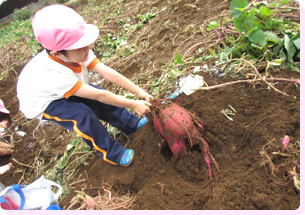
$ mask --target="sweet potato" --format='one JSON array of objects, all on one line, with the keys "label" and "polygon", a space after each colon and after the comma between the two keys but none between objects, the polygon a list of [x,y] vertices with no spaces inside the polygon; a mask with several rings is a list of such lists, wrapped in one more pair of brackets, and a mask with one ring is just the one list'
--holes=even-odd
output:
[{"label": "sweet potato", "polygon": [[[199,123],[190,112],[174,103],[169,104],[162,104],[158,106],[159,112],[155,113],[154,120],[154,125],[156,129],[160,134],[164,138],[173,154],[173,162],[180,158],[186,155],[189,150],[193,145],[198,143],[202,143],[201,148],[205,155],[204,160],[208,166],[210,179],[211,179],[211,165],[210,158],[212,158],[215,164],[217,169],[219,170],[217,164],[215,160],[209,151],[209,146],[207,142],[202,137],[198,129],[203,129],[202,123]],[[189,140],[187,145],[186,140]]]}]

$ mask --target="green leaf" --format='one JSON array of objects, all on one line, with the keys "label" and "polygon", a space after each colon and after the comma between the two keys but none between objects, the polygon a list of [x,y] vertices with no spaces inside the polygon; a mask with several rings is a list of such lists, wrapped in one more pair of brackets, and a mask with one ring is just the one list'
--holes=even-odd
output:
[{"label": "green leaf", "polygon": [[228,61],[229,59],[227,55],[223,52],[220,54],[219,60],[222,61]]},{"label": "green leaf", "polygon": [[245,43],[242,43],[236,47],[234,47],[233,52],[236,52],[240,50],[242,51],[246,49],[244,48],[247,48],[249,46],[249,42]]},{"label": "green leaf", "polygon": [[104,39],[105,42],[109,42],[110,40],[108,36],[105,36]]},{"label": "green leaf", "polygon": [[220,25],[216,22],[218,21],[211,21],[209,27],[208,26],[207,31],[209,31],[219,26]]},{"label": "green leaf", "polygon": [[227,47],[226,47],[224,52],[221,52],[219,58],[220,61],[225,61],[229,60],[229,57],[228,57],[231,53],[233,48]]},{"label": "green leaf", "polygon": [[298,32],[298,33],[291,38],[291,39],[293,43],[297,48],[298,49],[300,49],[300,32]]},{"label": "green leaf", "polygon": [[243,26],[241,19],[234,19],[233,22],[234,26],[241,32],[243,32],[244,29]]},{"label": "green leaf", "polygon": [[260,7],[259,9],[259,13],[263,16],[268,17],[273,13],[273,11],[266,7]]},{"label": "green leaf", "polygon": [[181,64],[183,62],[182,59],[181,55],[179,54],[177,54],[175,60],[173,61],[177,64]]},{"label": "green leaf", "polygon": [[299,67],[295,67],[298,66],[294,63],[288,63],[288,67],[291,71],[295,72],[299,72],[300,73]]},{"label": "green leaf", "polygon": [[291,40],[294,40],[300,38],[300,31],[292,37],[291,36]]},{"label": "green leaf", "polygon": [[276,59],[267,63],[273,66],[281,66],[283,61],[283,59]]},{"label": "green leaf", "polygon": [[291,1],[287,0],[284,0],[279,3],[273,3],[268,6],[277,7],[283,4],[287,4]]},{"label": "green leaf", "polygon": [[267,43],[265,35],[263,31],[261,30],[257,30],[255,31],[254,31],[250,34],[249,39],[252,42],[256,44],[258,44],[262,46],[266,45]]},{"label": "green leaf", "polygon": [[279,44],[280,44],[281,40],[275,33],[268,31],[263,33],[265,34],[266,37],[266,40],[269,41]]},{"label": "green leaf", "polygon": [[284,60],[282,61],[286,61],[287,58],[285,53],[284,50],[285,49],[281,49],[279,53],[279,57],[282,59]]},{"label": "green leaf", "polygon": [[68,144],[66,150],[68,151],[75,147],[75,144],[71,143],[72,144]]},{"label": "green leaf", "polygon": [[230,5],[230,11],[233,18],[239,18],[241,16],[242,12],[236,8],[246,8],[248,4],[248,1],[246,0],[232,0],[231,4]]},{"label": "green leaf", "polygon": [[255,27],[252,27],[252,29],[262,30],[262,24],[256,20],[254,22]]},{"label": "green leaf", "polygon": [[297,39],[292,41],[294,45],[295,45],[297,49],[300,49],[300,38]]},{"label": "green leaf", "polygon": [[233,48],[232,46],[232,48],[228,47],[226,47],[224,52],[227,56],[232,52]]},{"label": "green leaf", "polygon": [[[253,43],[251,43],[251,46],[260,50],[261,50],[265,47],[263,46],[257,45]],[[254,58],[255,58],[255,57],[254,56]]]},{"label": "green leaf", "polygon": [[291,1],[287,0],[284,0],[280,2],[279,5],[286,4],[287,4]]},{"label": "green leaf", "polygon": [[261,30],[256,26],[252,27],[247,33],[249,37],[250,36],[252,32],[259,30]]},{"label": "green leaf", "polygon": [[249,29],[252,29],[254,25],[255,21],[255,9],[253,9],[249,11],[249,16],[246,16],[245,18]]},{"label": "green leaf", "polygon": [[277,46],[273,49],[273,54],[276,55],[278,55],[280,51],[283,47],[283,44],[281,44]]},{"label": "green leaf", "polygon": [[265,22],[265,28],[268,29],[272,29],[273,23],[273,19],[271,18],[269,19]]},{"label": "green leaf", "polygon": [[246,11],[246,8],[234,8],[237,10],[241,12],[242,13]]},{"label": "green leaf", "polygon": [[293,62],[293,57],[296,52],[296,50],[293,44],[288,36],[289,35],[285,35],[284,40],[284,44],[285,48],[287,51],[287,59],[289,62]]},{"label": "green leaf", "polygon": [[102,55],[102,57],[109,57],[110,55],[110,53],[108,52],[104,52]]},{"label": "green leaf", "polygon": [[269,4],[265,1],[261,1],[263,2],[253,3],[255,4],[251,3],[256,7],[257,7],[261,5],[263,5],[267,6]]}]

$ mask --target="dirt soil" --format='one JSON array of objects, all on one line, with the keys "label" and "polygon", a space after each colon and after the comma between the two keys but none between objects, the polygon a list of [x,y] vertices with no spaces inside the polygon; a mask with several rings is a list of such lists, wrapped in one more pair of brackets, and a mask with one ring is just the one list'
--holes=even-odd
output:
[{"label": "dirt soil", "polygon": [[[204,159],[204,155],[199,147],[193,147],[186,156],[175,162],[172,161],[172,154],[168,146],[160,147],[162,139],[153,126],[152,115],[149,115],[149,123],[128,138],[122,134],[117,137],[121,144],[135,150],[135,156],[132,165],[126,168],[109,164],[96,155],[85,165],[79,171],[75,178],[78,183],[73,184],[71,191],[59,204],[63,209],[69,207],[71,199],[76,195],[76,191],[82,191],[95,198],[104,183],[113,184],[113,192],[119,195],[129,194],[135,198],[131,209],[138,210],[151,209],[160,210],[294,210],[300,207],[300,193],[294,185],[288,172],[282,172],[272,179],[269,165],[265,162],[261,153],[264,145],[270,142],[274,151],[280,152],[282,147],[282,140],[286,134],[290,137],[290,144],[286,153],[292,152],[300,146],[300,89],[297,85],[278,82],[276,88],[286,92],[289,96],[278,93],[263,83],[252,84],[244,83],[207,91],[202,90],[187,96],[183,94],[175,102],[185,108],[204,122],[204,130],[201,135],[209,143],[210,151],[219,167],[219,173],[212,161],[212,178],[209,184],[205,186],[209,181],[208,169]],[[22,65],[12,74],[0,82],[1,98],[11,113],[13,124],[10,129],[12,135],[5,137],[5,141],[13,141],[15,145],[15,153],[11,156],[0,156],[0,165],[12,162],[12,168],[0,177],[0,181],[6,186],[26,181],[27,177],[34,172],[35,165],[47,164],[52,158],[62,155],[73,138],[73,132],[69,132],[55,124],[46,124],[36,132],[33,139],[33,133],[38,124],[37,120],[27,120],[18,110],[18,100],[16,96],[16,86],[17,76],[22,69]],[[203,20],[213,17],[228,10],[230,3],[220,0],[211,1],[204,0],[200,1],[180,1],[176,6],[175,12],[154,23],[157,30],[148,40],[154,45],[163,38],[165,33],[169,39],[159,46],[133,58],[129,65],[119,64],[114,66],[130,79],[153,65],[158,68],[174,56],[175,47],[188,37],[188,33],[182,34],[174,38],[179,30],[192,23],[196,24]],[[222,76],[209,72],[200,72],[209,86],[236,80],[228,76]],[[280,156],[272,156],[273,161],[280,171],[292,164],[291,158]],[[273,77],[290,78],[301,78],[298,73],[286,70],[273,74]],[[220,112],[227,109],[233,111],[235,115],[229,115],[232,121]],[[156,0],[154,6],[160,9],[168,3]],[[169,28],[164,24],[166,19],[178,26]],[[16,131],[17,126],[19,131],[23,131],[27,134],[21,137]],[[294,162],[300,163],[299,156],[294,156]],[[210,62],[200,62],[200,67]],[[193,5],[202,10],[195,10]],[[174,45],[170,37],[175,39]],[[80,206],[76,205],[74,209]]]}]

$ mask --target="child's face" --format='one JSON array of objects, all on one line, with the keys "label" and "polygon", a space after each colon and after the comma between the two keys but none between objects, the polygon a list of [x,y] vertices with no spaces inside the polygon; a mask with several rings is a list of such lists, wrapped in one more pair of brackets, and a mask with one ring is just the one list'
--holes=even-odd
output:
[{"label": "child's face", "polygon": [[59,57],[64,59],[69,62],[76,63],[83,62],[87,60],[88,59],[89,49],[90,51],[90,46],[87,46],[82,48],[74,50],[66,50],[66,54],[65,55],[61,54],[58,55],[60,55]]}]

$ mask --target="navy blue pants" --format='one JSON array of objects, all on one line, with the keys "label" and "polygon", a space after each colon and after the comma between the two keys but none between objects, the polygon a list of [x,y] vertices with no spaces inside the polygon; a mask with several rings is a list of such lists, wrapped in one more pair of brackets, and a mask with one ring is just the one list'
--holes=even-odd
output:
[{"label": "navy blue pants", "polygon": [[[134,114],[124,108],[105,104],[94,100],[86,99],[74,96],[69,97],[71,98],[57,100],[50,103],[43,115],[43,119],[54,121],[60,125],[70,130],[74,130],[77,134],[83,138],[90,148],[94,148],[99,155],[106,161],[113,164],[118,164],[125,150],[125,148],[116,141],[110,137],[108,132],[100,121],[101,120],[108,122],[111,125],[117,128],[128,135],[136,131],[138,117]],[[104,89],[93,85],[92,86],[103,90]]]}]

